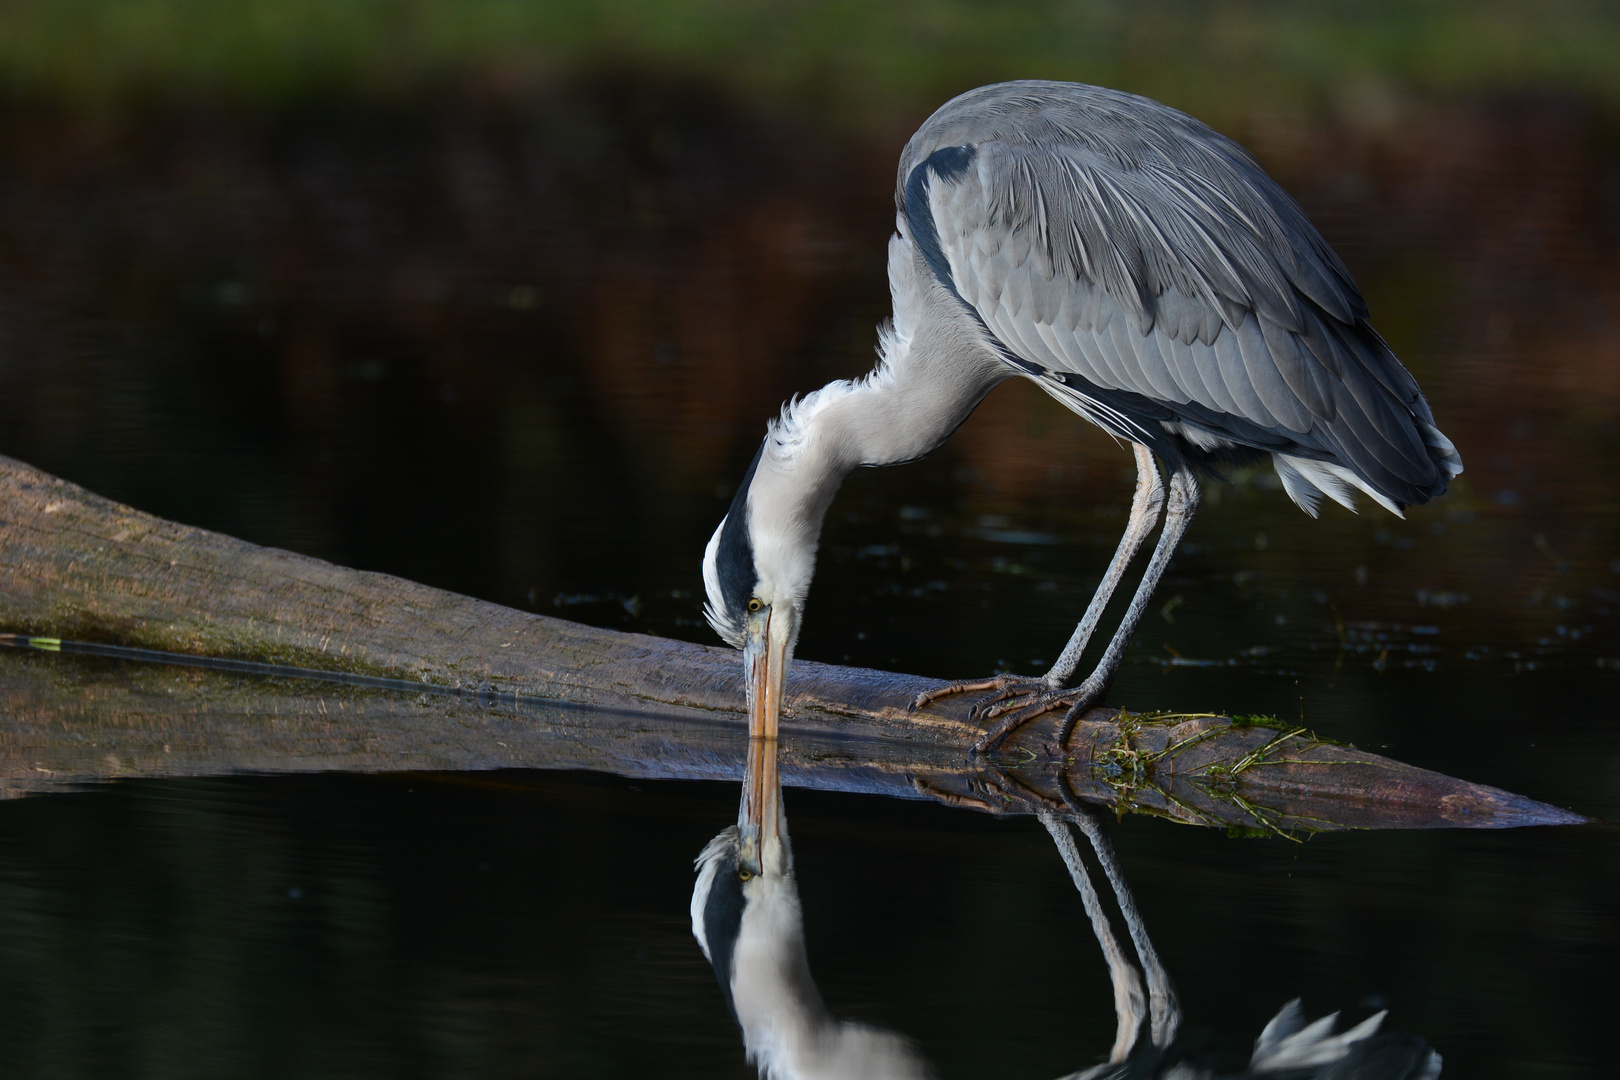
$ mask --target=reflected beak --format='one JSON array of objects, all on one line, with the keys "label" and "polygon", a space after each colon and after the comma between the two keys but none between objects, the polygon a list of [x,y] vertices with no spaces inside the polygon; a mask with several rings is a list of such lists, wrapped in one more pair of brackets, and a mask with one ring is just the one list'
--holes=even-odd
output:
[{"label": "reflected beak", "polygon": [[776,739],[750,738],[739,816],[739,870],[756,877],[763,872],[766,853],[779,847],[781,835],[780,792]]},{"label": "reflected beak", "polygon": [[740,836],[740,869],[757,876],[761,871],[764,852],[778,842],[780,835],[780,790],[777,760],[777,743],[789,638],[788,617],[780,613],[773,619],[770,607],[750,615],[744,653],[750,740],[738,821]]}]

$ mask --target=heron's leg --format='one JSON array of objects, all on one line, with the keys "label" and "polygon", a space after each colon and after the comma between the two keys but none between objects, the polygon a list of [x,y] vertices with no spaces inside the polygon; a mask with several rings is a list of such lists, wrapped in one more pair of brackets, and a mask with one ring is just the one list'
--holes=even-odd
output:
[{"label": "heron's leg", "polygon": [[1123,655],[1164,572],[1195,514],[1200,496],[1199,482],[1188,466],[1180,464],[1172,472],[1163,529],[1152,556],[1125,615],[1094,672],[1076,688],[1049,692],[1033,703],[1014,702],[986,710],[986,718],[1005,717],[980,739],[974,748],[978,753],[992,748],[1019,726],[1031,719],[1065,705],[1070,708],[1057,742],[1065,744],[1079,717],[1102,697],[1123,659]]},{"label": "heron's leg", "polygon": [[1157,523],[1164,504],[1164,486],[1151,453],[1145,445],[1136,442],[1133,447],[1138,473],[1137,483],[1126,528],[1110,564],[1072,637],[1043,681],[1049,689],[1055,690],[1068,684],[1095,629],[1120,582],[1144,541]]},{"label": "heron's leg", "polygon": [[996,691],[994,695],[976,703],[971,716],[1000,701],[1055,690],[1065,685],[1076,669],[1093,632],[1125,572],[1157,522],[1164,503],[1164,486],[1151,453],[1144,444],[1132,443],[1138,476],[1126,529],[1110,564],[1074,634],[1049,672],[1039,680],[1013,675],[1002,675],[985,679],[956,681],[938,689],[918,694],[911,706],[913,711],[941,698],[967,692]]},{"label": "heron's leg", "polygon": [[1108,966],[1113,984],[1117,1020],[1116,1039],[1109,1060],[1115,1063],[1124,1061],[1135,1044],[1145,1009],[1141,985],[1136,969],[1130,963],[1115,936],[1071,834],[1062,820],[1050,810],[1042,808],[1036,812],[1055,842],[1077,888]]}]

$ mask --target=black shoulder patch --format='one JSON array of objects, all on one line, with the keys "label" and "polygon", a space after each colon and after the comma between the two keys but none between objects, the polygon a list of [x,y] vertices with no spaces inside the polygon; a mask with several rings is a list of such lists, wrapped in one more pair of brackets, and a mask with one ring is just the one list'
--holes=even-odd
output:
[{"label": "black shoulder patch", "polygon": [[977,147],[966,145],[943,148],[935,152],[925,161],[941,179],[953,183],[960,179],[977,155]]},{"label": "black shoulder patch", "polygon": [[728,1008],[739,1025],[731,985],[732,963],[739,934],[744,904],[742,885],[738,875],[737,857],[734,849],[725,852],[718,860],[712,885],[705,902],[704,915],[704,933],[713,967]]},{"label": "black shoulder patch", "polygon": [[739,621],[758,582],[747,519],[747,497],[765,446],[762,442],[738,488],[722,529],[716,557],[716,567],[727,613]]},{"label": "black shoulder patch", "polygon": [[938,234],[927,196],[927,173],[931,172],[941,180],[952,183],[962,177],[977,155],[977,149],[972,146],[954,146],[937,150],[914,168],[905,185],[904,210],[914,241],[938,280],[954,295],[960,298],[939,241]]}]

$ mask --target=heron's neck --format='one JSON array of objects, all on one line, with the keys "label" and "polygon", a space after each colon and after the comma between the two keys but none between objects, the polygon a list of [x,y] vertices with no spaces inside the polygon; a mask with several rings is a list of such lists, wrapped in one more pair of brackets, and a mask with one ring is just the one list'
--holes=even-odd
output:
[{"label": "heron's neck", "polygon": [[744,910],[732,962],[733,1007],[751,1053],[775,1059],[798,1051],[816,1032],[828,1028],[833,1021],[810,974],[803,933],[802,911],[792,879],[781,875],[766,874]]},{"label": "heron's neck", "polygon": [[933,363],[915,353],[910,341],[895,341],[892,336],[885,341],[885,359],[872,373],[858,380],[833,382],[787,407],[770,430],[750,488],[750,523],[757,564],[764,573],[780,567],[786,579],[782,593],[800,596],[808,585],[824,516],[843,479],[857,467],[893,465],[922,458],[939,446],[962,422],[1004,372],[979,363],[955,365],[948,354],[935,356]]},{"label": "heron's neck", "polygon": [[903,221],[889,247],[889,274],[894,303],[894,323],[880,331],[880,364],[859,380],[834,382],[786,407],[768,435],[750,487],[750,536],[757,566],[772,597],[791,596],[801,606],[814,569],[814,557],[825,512],[845,476],[857,467],[890,465],[915,460],[933,451],[960,425],[994,385],[1012,373],[985,344],[981,329],[967,314],[960,301],[941,286],[905,233]]},{"label": "heron's neck", "polygon": [[858,466],[891,464],[917,457],[938,442],[929,431],[898,439],[892,426],[882,423],[883,414],[894,412],[897,392],[886,368],[882,366],[861,380],[834,382],[785,407],[780,419],[772,424],[750,489],[751,524],[756,533],[776,522],[788,522],[817,534],[829,504],[845,477]]},{"label": "heron's neck", "polygon": [[850,1077],[883,1077],[887,1080],[924,1080],[933,1073],[901,1036],[856,1022],[837,1020],[826,1006],[812,978],[805,950],[801,906],[791,878],[774,876],[766,880],[770,890],[757,892],[744,911],[733,961],[733,1003],[749,1057],[767,1080],[843,1080]]}]

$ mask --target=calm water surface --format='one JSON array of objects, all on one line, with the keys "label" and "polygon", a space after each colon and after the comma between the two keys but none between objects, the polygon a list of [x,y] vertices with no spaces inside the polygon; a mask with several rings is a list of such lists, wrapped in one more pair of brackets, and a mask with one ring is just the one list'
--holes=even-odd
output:
[{"label": "calm water surface", "polygon": [[[769,415],[787,395],[866,370],[887,300],[883,264],[893,163],[906,132],[866,144],[753,112],[703,88],[618,79],[529,99],[316,109],[290,117],[140,108],[102,123],[7,105],[0,119],[0,450],[158,515],[580,621],[704,641],[697,562]],[[1298,197],[1357,274],[1378,325],[1419,378],[1469,469],[1447,497],[1398,520],[1373,508],[1308,520],[1260,473],[1218,489],[1168,576],[1111,697],[1127,707],[1271,714],[1413,763],[1609,819],[1620,817],[1620,732],[1613,719],[1619,665],[1620,151],[1606,122],[1577,101],[1463,102],[1419,106],[1387,129],[1262,117],[1236,132]],[[749,1076],[733,1024],[688,927],[692,857],[735,813],[735,788],[521,772],[484,776],[338,776],[134,782],[0,805],[0,1025],[18,1076]],[[1620,851],[1611,827],[1252,840],[1130,819],[1114,830],[1121,859],[1194,1028],[1241,1048],[1289,997],[1354,1020],[1376,1007],[1438,1047],[1450,1076],[1595,1076],[1609,1071],[1620,929]],[[927,805],[789,792],[812,968],[833,1011],[910,1034],[943,1076],[1055,1076],[1097,1061],[1113,1038],[1107,976],[1064,868],[1040,826]],[[929,462],[851,477],[831,515],[800,655],[941,676],[1044,669],[1073,625],[1118,536],[1130,490],[1130,457],[1027,387],[1006,386]]]}]

